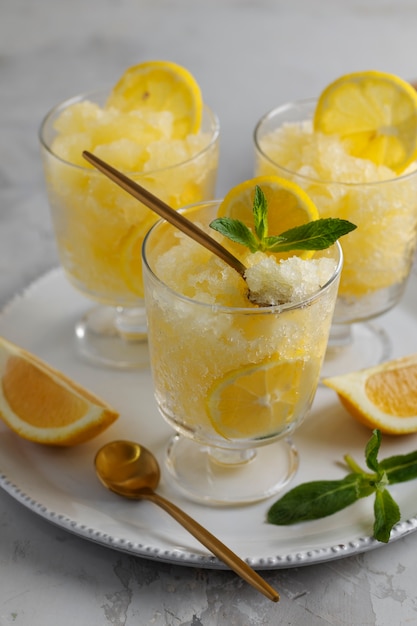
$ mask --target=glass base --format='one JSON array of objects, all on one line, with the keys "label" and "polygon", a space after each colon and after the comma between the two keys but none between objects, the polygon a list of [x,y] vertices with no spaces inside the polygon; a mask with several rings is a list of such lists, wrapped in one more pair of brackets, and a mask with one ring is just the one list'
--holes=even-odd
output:
[{"label": "glass base", "polygon": [[97,365],[121,369],[134,369],[149,366],[149,359],[145,310],[141,308],[135,309],[126,309],[119,307],[98,306],[89,310],[76,325],[75,333],[78,350],[85,359]]},{"label": "glass base", "polygon": [[321,372],[321,379],[331,377],[374,366],[390,358],[392,350],[390,338],[382,328],[370,323],[360,323],[356,324],[348,324],[332,325],[327,349]]},{"label": "glass base", "polygon": [[211,505],[233,505],[246,504],[263,500],[281,491],[293,478],[298,468],[298,452],[290,439],[283,439],[251,450],[227,450],[205,446],[177,433],[170,441],[167,449],[166,466],[178,489],[192,500]]}]

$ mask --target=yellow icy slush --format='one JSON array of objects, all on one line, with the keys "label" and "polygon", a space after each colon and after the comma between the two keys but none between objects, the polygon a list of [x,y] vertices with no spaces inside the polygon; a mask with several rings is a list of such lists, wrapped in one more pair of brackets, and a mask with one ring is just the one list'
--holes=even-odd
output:
[{"label": "yellow icy slush", "polygon": [[256,175],[275,174],[292,180],[305,189],[316,205],[321,217],[333,216],[351,220],[359,227],[343,241],[344,263],[339,292],[341,297],[336,308],[337,322],[355,321],[379,314],[397,302],[404,288],[415,250],[417,230],[417,95],[409,85],[393,76],[375,72],[364,72],[342,77],[328,87],[317,101],[310,100],[285,105],[269,113],[258,123],[255,133]]},{"label": "yellow icy slush", "polygon": [[[248,441],[266,443],[292,431],[307,413],[314,396],[324,355],[336,297],[341,261],[339,244],[325,251],[313,253],[307,260],[294,255],[287,259],[278,260],[262,252],[248,253],[245,257],[247,284],[238,273],[198,244],[166,223],[158,223],[149,233],[144,246],[144,271],[149,345],[157,402],[163,416],[175,429],[198,441],[221,446],[247,447]],[[214,237],[222,237],[207,226],[217,215],[218,203],[202,203],[186,211],[186,215]],[[259,306],[248,300],[248,284],[252,292],[263,293],[272,306]]]},{"label": "yellow icy slush", "polygon": [[149,61],[128,69],[110,92],[89,94],[68,100],[51,111],[44,121],[41,130],[42,153],[49,198],[61,262],[71,282],[88,296],[106,304],[128,307],[134,305],[143,295],[141,268],[141,248],[144,236],[157,218],[152,212],[90,166],[82,157],[83,150],[88,150],[124,172],[176,209],[190,203],[213,198],[217,173],[219,128],[217,118],[203,102],[198,84],[186,69],[167,61]]}]

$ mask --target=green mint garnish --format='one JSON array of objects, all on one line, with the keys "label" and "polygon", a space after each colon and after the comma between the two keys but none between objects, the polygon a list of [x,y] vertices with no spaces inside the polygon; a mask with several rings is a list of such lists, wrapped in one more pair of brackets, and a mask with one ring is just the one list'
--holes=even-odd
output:
[{"label": "green mint garnish", "polygon": [[284,252],[294,250],[321,250],[330,247],[337,239],[355,229],[357,226],[346,220],[335,218],[318,219],[288,230],[278,235],[268,236],[268,210],[266,197],[260,187],[256,185],[253,206],[254,230],[245,225],[242,221],[227,217],[217,218],[210,223],[210,227],[235,242],[247,247],[253,253],[257,251],[270,252]]},{"label": "green mint garnish", "polygon": [[345,456],[345,461],[351,472],[342,479],[329,481],[316,481],[304,483],[287,492],[283,497],[272,505],[267,514],[267,521],[272,524],[281,525],[288,525],[300,522],[319,519],[335,513],[364,497],[374,494],[374,518],[373,535],[378,541],[388,543],[393,526],[400,520],[400,510],[387,488],[389,485],[417,478],[417,451],[404,455],[397,455],[378,461],[378,455],[381,443],[381,433],[376,428],[366,446],[365,453],[366,465],[370,471],[364,471],[349,454]]}]

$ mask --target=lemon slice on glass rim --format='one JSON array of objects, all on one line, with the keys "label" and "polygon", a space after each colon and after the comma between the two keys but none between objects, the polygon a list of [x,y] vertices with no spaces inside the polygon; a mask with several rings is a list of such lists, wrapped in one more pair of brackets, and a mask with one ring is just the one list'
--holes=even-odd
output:
[{"label": "lemon slice on glass rim", "polygon": [[313,120],[314,130],[327,134],[334,134],[346,141],[347,149],[351,155],[369,160],[379,165],[385,165],[398,174],[405,170],[417,157],[417,92],[408,82],[394,75],[378,71],[371,70],[351,73],[342,76],[327,86],[321,94],[318,100]]},{"label": "lemon slice on glass rim", "polygon": [[[217,211],[217,217],[228,217],[242,221],[247,226],[253,229],[254,220],[253,213],[253,204],[256,186],[261,188],[266,198],[268,206],[268,232],[270,236],[276,236],[292,228],[319,218],[319,213],[317,208],[305,191],[295,183],[277,176],[259,176],[236,185],[226,194]],[[285,259],[296,255],[302,258],[310,258],[315,252],[310,250],[296,250],[288,252],[269,253],[278,260]],[[241,258],[248,250],[241,245],[225,238],[223,243],[230,251]]]},{"label": "lemon slice on glass rim", "polygon": [[191,73],[183,67],[171,61],[155,60],[141,63],[127,69],[112,90],[106,104],[107,107],[113,107],[124,112],[139,110],[145,110],[151,112],[158,112],[167,111],[172,113],[174,127],[173,138],[182,139],[189,135],[197,132],[201,126],[203,103],[200,87]]}]

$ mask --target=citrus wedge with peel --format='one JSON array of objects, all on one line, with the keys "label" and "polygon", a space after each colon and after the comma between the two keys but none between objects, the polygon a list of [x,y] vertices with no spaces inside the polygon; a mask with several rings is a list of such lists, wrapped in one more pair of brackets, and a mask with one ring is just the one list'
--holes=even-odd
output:
[{"label": "citrus wedge with peel", "polygon": [[213,427],[218,434],[227,439],[251,439],[264,437],[281,431],[295,418],[294,411],[299,399],[300,382],[305,366],[305,361],[301,358],[292,360],[272,360],[259,364],[251,364],[230,372],[214,384],[208,394],[206,409]]},{"label": "citrus wedge with peel", "polygon": [[334,134],[346,141],[347,150],[355,157],[367,159],[379,165],[385,165],[400,174],[417,156],[417,93],[409,83],[392,74],[370,70],[343,75],[327,86],[319,97],[314,116],[314,130],[327,134]]},{"label": "citrus wedge with peel", "polygon": [[[216,217],[227,217],[240,220],[247,226],[253,230],[254,226],[253,205],[256,186],[261,188],[265,196],[268,207],[268,236],[277,236],[292,228],[319,218],[319,213],[317,208],[305,191],[294,182],[273,175],[269,176],[259,176],[241,183],[234,187],[228,192],[219,206]],[[296,250],[288,252],[270,253],[278,260],[285,259],[296,255],[302,258],[311,258],[313,251],[307,250]],[[240,244],[225,239],[224,244],[229,250],[238,256],[242,256],[248,250]]]},{"label": "citrus wedge with peel", "polygon": [[188,70],[176,63],[160,60],[154,60],[141,63],[127,69],[112,90],[106,104],[107,107],[113,107],[124,112],[139,110],[145,110],[151,112],[159,112],[166,111],[172,113],[174,127],[173,138],[182,139],[188,135],[197,132],[201,125],[203,102],[200,88],[196,80]]},{"label": "citrus wedge with peel", "polygon": [[109,405],[34,355],[0,337],[0,418],[15,432],[22,437],[34,442],[57,446],[68,446],[82,443],[100,434],[118,418],[119,414]]},{"label": "citrus wedge with peel", "polygon": [[407,356],[389,361],[373,367],[329,378],[323,379],[323,384],[336,391],[342,404],[354,418],[366,426],[372,429],[378,428],[382,433],[397,435],[417,432],[417,354]]}]

